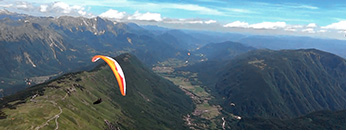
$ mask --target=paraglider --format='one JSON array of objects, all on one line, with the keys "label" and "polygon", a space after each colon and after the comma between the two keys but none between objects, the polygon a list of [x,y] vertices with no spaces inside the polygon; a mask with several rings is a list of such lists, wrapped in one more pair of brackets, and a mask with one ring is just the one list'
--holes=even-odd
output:
[{"label": "paraglider", "polygon": [[185,62],[187,64],[189,61],[190,55],[191,55],[189,51],[187,54],[188,56]]},{"label": "paraglider", "polygon": [[126,84],[125,77],[120,65],[112,58],[107,56],[99,55],[97,55],[92,58],[92,62],[95,62],[99,60],[99,59],[103,59],[109,66],[113,72],[116,78],[119,85],[120,91],[123,96],[127,95],[126,94]]}]

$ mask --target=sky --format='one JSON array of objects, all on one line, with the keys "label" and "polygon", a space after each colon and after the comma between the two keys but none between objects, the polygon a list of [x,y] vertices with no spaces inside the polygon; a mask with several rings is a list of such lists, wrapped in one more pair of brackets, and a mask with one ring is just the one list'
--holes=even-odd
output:
[{"label": "sky", "polygon": [[269,35],[288,35],[307,36],[324,38],[345,39],[346,25],[346,0],[190,0],[96,0],[4,0],[0,0],[0,10],[5,9],[9,11],[37,16],[82,16],[91,18],[97,16],[115,21],[128,22],[133,22],[142,25],[156,25],[169,28],[201,30],[243,33]]}]

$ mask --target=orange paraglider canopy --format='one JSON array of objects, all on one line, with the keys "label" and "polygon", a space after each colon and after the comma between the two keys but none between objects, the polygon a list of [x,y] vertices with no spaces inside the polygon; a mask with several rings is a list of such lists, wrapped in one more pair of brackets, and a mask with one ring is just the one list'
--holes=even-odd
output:
[{"label": "orange paraglider canopy", "polygon": [[107,56],[99,55],[97,55],[92,58],[92,62],[95,62],[99,60],[99,59],[103,59],[109,66],[113,72],[116,78],[119,85],[120,91],[123,96],[127,95],[126,94],[126,84],[125,77],[120,65],[112,58]]}]

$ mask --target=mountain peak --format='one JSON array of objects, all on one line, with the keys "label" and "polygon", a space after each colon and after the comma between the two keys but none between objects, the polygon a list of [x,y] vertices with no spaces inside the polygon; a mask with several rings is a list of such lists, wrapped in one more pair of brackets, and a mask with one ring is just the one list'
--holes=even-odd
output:
[{"label": "mountain peak", "polygon": [[0,14],[4,14],[9,15],[16,14],[14,13],[13,13],[5,9],[0,9]]}]

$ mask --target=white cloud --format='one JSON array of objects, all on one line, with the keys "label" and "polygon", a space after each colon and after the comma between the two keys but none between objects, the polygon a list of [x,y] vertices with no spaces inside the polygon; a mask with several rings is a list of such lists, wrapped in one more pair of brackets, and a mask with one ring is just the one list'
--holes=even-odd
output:
[{"label": "white cloud", "polygon": [[120,12],[116,10],[110,9],[108,11],[104,12],[98,16],[105,18],[118,19],[124,19],[126,16],[126,12]]},{"label": "white cloud", "polygon": [[315,10],[316,9],[320,9],[318,7],[307,5],[298,5],[300,6],[295,6],[295,8],[299,8],[310,9]]},{"label": "white cloud", "polygon": [[16,5],[17,8],[28,8],[28,6],[26,2],[17,2]]},{"label": "white cloud", "polygon": [[34,6],[30,3],[21,1],[19,2],[15,2],[15,6],[13,6],[17,9],[27,11],[34,9]]},{"label": "white cloud", "polygon": [[4,4],[0,5],[0,7],[9,8],[13,6],[13,4]]},{"label": "white cloud", "polygon": [[219,8],[222,10],[226,11],[230,13],[256,13],[256,12],[249,10],[245,9],[231,8]]},{"label": "white cloud", "polygon": [[284,22],[263,22],[261,23],[253,24],[249,26],[250,28],[259,29],[275,29],[282,28],[286,27],[286,23]]},{"label": "white cloud", "polygon": [[[223,27],[229,28],[233,28],[252,29],[257,29],[274,30],[278,30],[276,29],[287,31],[285,32],[302,33],[312,33],[310,34],[317,33],[328,33],[329,31],[324,29],[320,29],[318,25],[315,23],[310,23],[306,25],[288,25],[284,22],[265,22],[253,24],[250,24],[246,22],[236,21],[234,21],[234,22],[223,25]],[[343,26],[344,25],[338,24],[337,23],[326,27],[329,28],[336,28],[341,29],[337,27]],[[340,33],[344,33],[342,32],[337,32]],[[342,31],[344,30],[339,30]]]},{"label": "white cloud", "polygon": [[316,28],[317,26],[317,24],[313,23],[308,24],[306,27],[309,28]]},{"label": "white cloud", "polygon": [[116,10],[110,9],[108,11],[104,12],[99,15],[100,17],[107,18],[113,20],[117,20],[127,22],[134,22],[134,21],[138,22],[143,21],[147,21],[151,22],[151,21],[155,22],[159,22],[173,24],[213,24],[218,22],[215,20],[211,20],[193,19],[178,19],[164,18],[158,13],[147,12],[145,13],[141,13],[138,11],[137,11],[133,14],[128,14],[125,12],[120,12]]},{"label": "white cloud", "polygon": [[48,7],[48,5],[40,5],[40,12],[46,12]]},{"label": "white cloud", "polygon": [[298,30],[294,28],[288,28],[290,27],[284,29],[285,31],[289,31],[294,32]]},{"label": "white cloud", "polygon": [[182,21],[184,22],[192,24],[203,24],[205,22],[198,20],[194,20],[192,21]]},{"label": "white cloud", "polygon": [[302,28],[304,28],[304,26],[302,25],[289,25],[289,27],[297,29]]},{"label": "white cloud", "polygon": [[70,5],[66,3],[62,2],[52,2],[54,3],[44,4],[40,5],[34,8],[33,8],[32,12],[40,11],[39,12],[40,15],[57,16],[65,15],[76,16],[81,16],[88,17],[95,16],[90,13],[87,13],[84,7],[79,5]]},{"label": "white cloud", "polygon": [[223,25],[223,27],[240,28],[244,28],[261,29],[275,29],[284,28],[286,27],[286,23],[284,22],[265,22],[253,24],[249,24],[245,22],[235,21],[234,22],[226,24],[227,25]]},{"label": "white cloud", "polygon": [[313,28],[305,28],[307,29],[303,29],[302,32],[312,33],[316,33],[315,32]]},{"label": "white cloud", "polygon": [[201,14],[220,15],[223,15],[223,13],[217,10],[201,6],[192,4],[177,4],[169,3],[167,4],[159,4],[159,7],[162,8],[167,8],[180,9],[189,11],[193,11],[197,12]]},{"label": "white cloud", "polygon": [[86,11],[80,10],[79,9],[78,13],[83,16],[84,16],[88,13]]},{"label": "white cloud", "polygon": [[324,33],[328,31],[326,30],[320,30],[316,32],[320,33]]},{"label": "white cloud", "polygon": [[207,20],[209,21],[204,21],[205,24],[209,24],[216,23],[218,22],[215,20]]},{"label": "white cloud", "polygon": [[346,30],[347,23],[345,19],[344,21],[336,22],[338,23],[333,23],[329,25],[321,27],[321,28],[325,29],[329,29],[342,30]]},{"label": "white cloud", "polygon": [[150,21],[162,21],[163,19],[161,18],[161,14],[157,13],[153,13],[147,12],[143,14],[138,12],[137,10],[133,15],[128,17],[129,20],[135,20]]},{"label": "white cloud", "polygon": [[224,13],[218,10],[211,8],[195,4],[174,3],[166,2],[156,2],[158,3],[136,1],[126,0],[112,0],[114,1],[109,0],[93,1],[88,0],[83,2],[85,5],[96,6],[103,6],[124,7],[122,8],[127,7],[127,8],[136,10],[152,12],[160,12],[164,10],[169,10],[173,9],[189,11],[196,12],[200,14],[209,15],[224,15]]},{"label": "white cloud", "polygon": [[343,31],[338,31],[338,33],[346,34],[346,31],[342,30]]},{"label": "white cloud", "polygon": [[36,16],[60,16],[62,15],[79,16],[89,17],[93,15],[91,13],[87,13],[84,7],[79,5],[70,5],[64,2],[58,2],[44,3],[47,1],[37,2],[35,3],[34,1],[30,2],[20,1],[6,1],[5,4],[4,4],[0,2],[0,7],[3,7],[12,12],[14,12],[28,14]]},{"label": "white cloud", "polygon": [[181,24],[213,24],[218,22],[215,20],[207,20],[207,21],[199,19],[167,19],[169,18],[163,20],[164,23]]},{"label": "white cloud", "polygon": [[62,10],[63,13],[70,13],[71,9],[69,5],[63,2],[55,2],[52,6],[52,8]]},{"label": "white cloud", "polygon": [[227,25],[223,25],[223,27],[227,27],[238,28],[248,28],[249,26],[249,24],[245,22],[235,21],[234,22],[226,24]]},{"label": "white cloud", "polygon": [[63,13],[68,14],[72,12],[79,12],[79,11],[81,12],[78,14],[83,13],[84,7],[76,5],[71,6],[63,2],[56,2],[52,5],[52,9],[55,9]]}]

